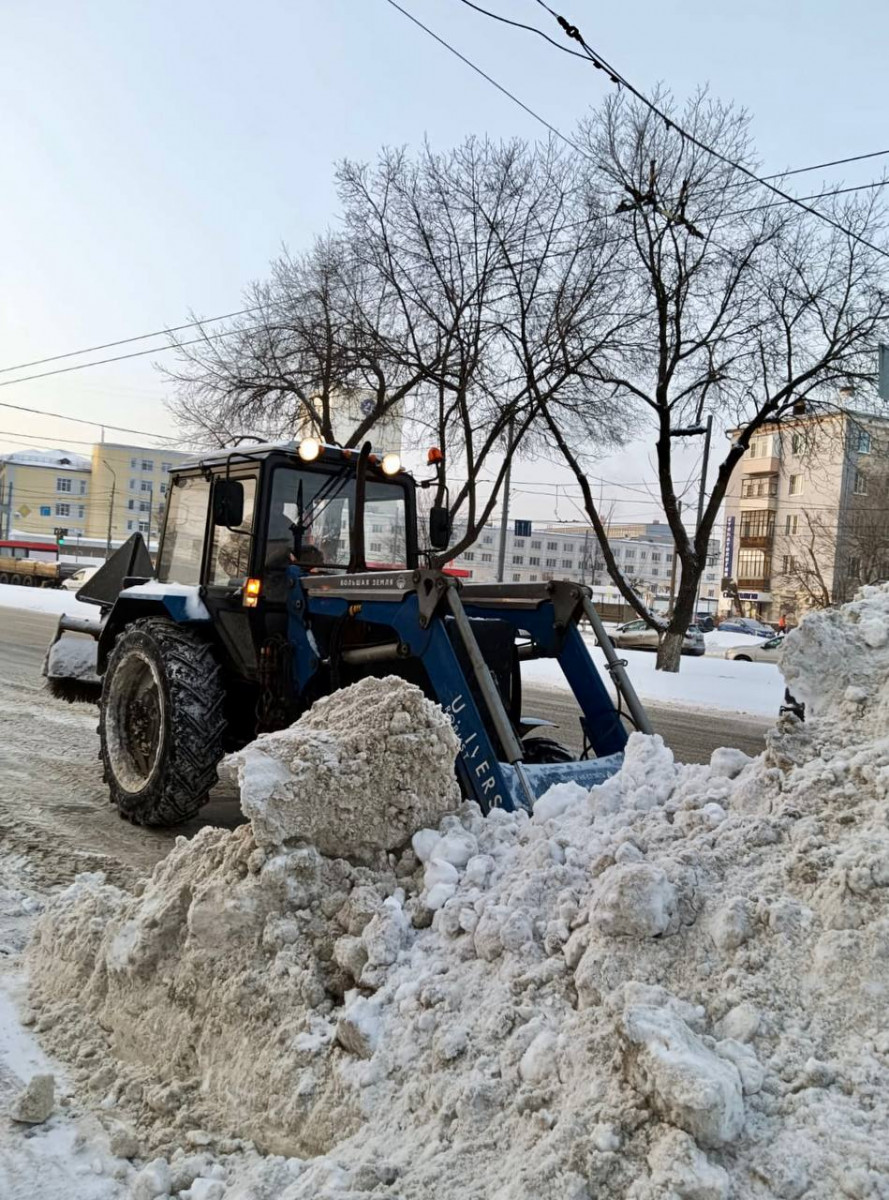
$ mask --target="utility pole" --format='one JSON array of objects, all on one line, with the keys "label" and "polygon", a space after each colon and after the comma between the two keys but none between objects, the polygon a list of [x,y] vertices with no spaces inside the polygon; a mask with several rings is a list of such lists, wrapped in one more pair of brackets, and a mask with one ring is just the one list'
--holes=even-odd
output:
[{"label": "utility pole", "polygon": [[146,543],[150,556],[151,527],[152,523],[153,501],[153,482],[149,480],[149,498],[148,525]]},{"label": "utility pole", "polygon": [[[674,537],[674,543],[670,584],[670,593],[668,613],[672,614],[675,598],[677,570],[678,548]],[[677,501],[677,506],[678,512],[681,518],[682,505],[682,501]]]},{"label": "utility pole", "polygon": [[514,430],[514,421],[510,419],[508,426],[507,464],[503,484],[503,499],[501,516],[500,539],[498,556],[497,581],[503,583],[504,575],[510,499],[511,463]]},{"label": "utility pole", "polygon": [[112,483],[109,506],[106,545],[106,563],[110,556],[111,548],[113,517],[115,493],[116,489],[116,473],[105,460],[101,460],[112,475]]},{"label": "utility pole", "polygon": [[[702,522],[706,492],[707,476],[709,461],[713,416],[709,413],[706,423],[699,492],[695,533],[695,538],[697,538]],[[700,598],[701,582],[706,564],[706,558],[700,569],[692,619],[696,619]]]},{"label": "utility pole", "polygon": [[[7,494],[7,498],[5,506],[6,517],[5,528],[5,538],[9,541],[11,533],[12,509],[13,485],[11,480],[8,484]],[[3,525],[0,525],[1,530]]]}]

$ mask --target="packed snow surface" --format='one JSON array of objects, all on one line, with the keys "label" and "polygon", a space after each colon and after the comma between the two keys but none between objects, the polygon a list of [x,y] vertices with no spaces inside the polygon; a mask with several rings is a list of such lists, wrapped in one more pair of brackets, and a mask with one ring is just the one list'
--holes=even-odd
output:
[{"label": "packed snow surface", "polygon": [[[641,700],[661,704],[677,704],[688,707],[756,714],[773,717],[782,703],[785,684],[779,666],[769,663],[736,662],[713,656],[683,656],[679,673],[656,671],[656,654],[650,651],[619,649],[619,656],[626,661],[628,675]],[[521,666],[523,682],[530,685],[541,685],[562,690],[570,690],[560,666],[555,659],[524,660]],[[587,644],[598,671],[613,695],[614,689],[607,672],[604,653],[588,639]]]},{"label": "packed snow surface", "polygon": [[[267,840],[259,818],[232,832],[207,829],[176,847],[132,893],[84,875],[47,907],[31,950],[32,1004],[44,1043],[68,1061],[75,1088],[139,1145],[133,1195],[240,1200],[359,1199],[544,1200],[827,1200],[889,1197],[889,1034],[885,1018],[889,971],[889,591],[871,587],[839,612],[811,615],[788,637],[784,666],[791,688],[807,705],[807,722],[783,717],[759,759],[723,749],[706,765],[677,765],[659,737],[631,736],[622,771],[590,792],[565,783],[539,801],[535,813],[481,813],[470,803],[421,829],[374,866],[331,855],[284,829]],[[390,737],[373,693],[393,686],[383,679],[350,711],[367,742]],[[431,740],[425,752],[449,762],[453,747]]]},{"label": "packed snow surface", "polygon": [[0,608],[12,608],[27,611],[42,612],[60,615],[64,614],[81,616],[95,620],[99,620],[99,610],[96,606],[85,604],[75,599],[74,593],[66,589],[27,588],[20,585],[0,584]]}]

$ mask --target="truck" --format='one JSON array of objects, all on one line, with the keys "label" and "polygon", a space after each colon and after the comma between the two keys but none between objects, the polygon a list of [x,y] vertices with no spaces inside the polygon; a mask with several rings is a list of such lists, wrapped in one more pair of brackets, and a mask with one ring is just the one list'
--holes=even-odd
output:
[{"label": "truck", "polygon": [[42,542],[34,542],[18,539],[0,540],[0,584],[11,584],[29,587],[59,587],[63,578],[62,568],[57,558],[55,545]]},{"label": "truck", "polygon": [[[66,642],[86,633],[94,643],[90,677],[98,683],[100,755],[105,779],[121,815],[137,824],[173,825],[191,818],[209,796],[221,758],[264,732],[289,726],[318,699],[369,675],[396,675],[413,682],[449,713],[461,743],[455,770],[463,792],[483,809],[529,807],[552,783],[572,778],[588,787],[618,770],[628,735],[625,720],[650,733],[647,718],[584,586],[566,580],[524,584],[467,583],[443,570],[451,520],[446,506],[432,504],[426,531],[419,531],[417,489],[438,484],[441,455],[430,450],[431,477],[418,483],[395,455],[377,456],[368,442],[359,449],[328,446],[311,437],[295,442],[240,446],[200,456],[172,470],[156,563],[135,533],[75,595],[97,609],[95,619],[63,615],[43,669],[55,690],[82,686],[87,674]],[[545,723],[521,711],[521,662],[547,656],[558,661],[576,698],[585,747],[579,756],[551,737]],[[614,702],[578,628],[588,621],[605,653],[618,700]]]}]

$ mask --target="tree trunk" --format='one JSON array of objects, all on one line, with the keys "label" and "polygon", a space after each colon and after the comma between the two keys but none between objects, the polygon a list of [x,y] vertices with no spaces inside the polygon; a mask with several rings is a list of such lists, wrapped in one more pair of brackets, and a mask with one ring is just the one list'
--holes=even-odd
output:
[{"label": "tree trunk", "polygon": [[669,629],[663,636],[658,647],[656,665],[656,670],[678,673],[680,668],[680,659],[684,632]]}]

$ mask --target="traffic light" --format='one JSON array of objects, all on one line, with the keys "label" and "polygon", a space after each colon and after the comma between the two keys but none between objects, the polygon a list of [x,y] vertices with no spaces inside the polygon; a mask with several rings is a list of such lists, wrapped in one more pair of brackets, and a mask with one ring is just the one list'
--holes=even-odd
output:
[{"label": "traffic light", "polygon": [[55,527],[54,532],[58,547],[59,546],[63,545],[68,532],[68,527]]}]

